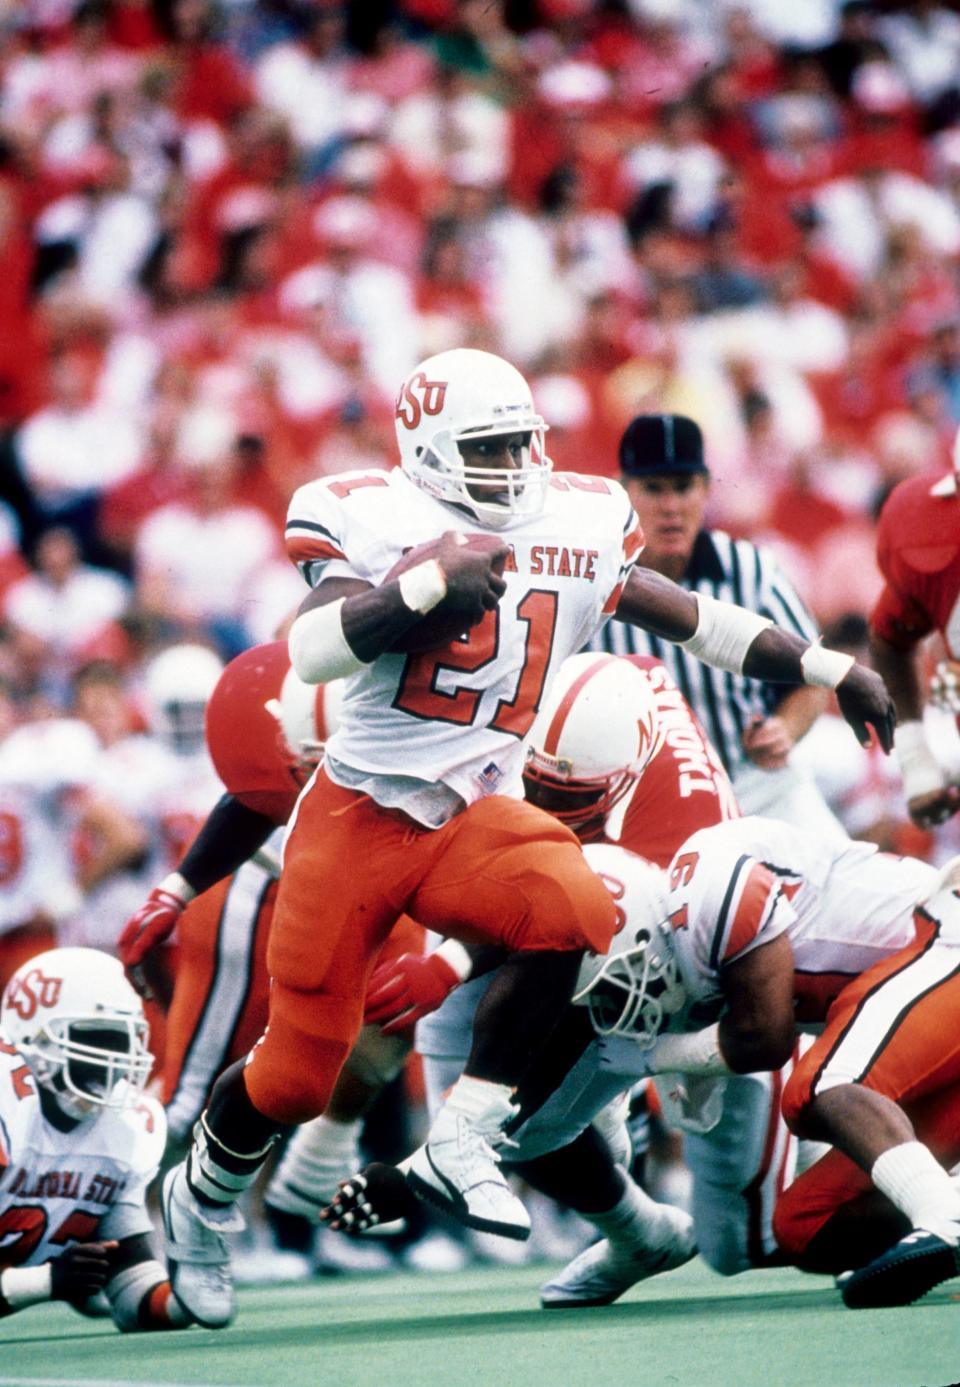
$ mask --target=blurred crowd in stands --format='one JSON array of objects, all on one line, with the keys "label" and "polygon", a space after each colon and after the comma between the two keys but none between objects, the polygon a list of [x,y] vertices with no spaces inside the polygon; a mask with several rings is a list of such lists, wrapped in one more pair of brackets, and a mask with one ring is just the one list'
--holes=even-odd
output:
[{"label": "blurred crowd in stands", "polygon": [[[286,500],[303,480],[358,466],[394,466],[393,393],[420,357],[459,344],[504,354],[530,377],[557,468],[617,475],[616,443],[628,419],[645,410],[689,414],[703,427],[713,479],[710,522],[774,547],[823,627],[856,646],[879,583],[872,550],[875,512],[900,478],[947,464],[960,417],[960,14],[952,4],[823,0],[32,0],[0,0],[0,738],[68,716],[88,725],[102,754],[150,725],[143,673],[156,652],[184,640],[210,647],[222,659],[276,635],[304,592],[281,547]],[[143,859],[141,794],[121,803],[135,776],[118,755],[110,795],[83,802],[119,815],[86,823],[86,886]],[[896,773],[882,768],[875,819],[895,812]],[[53,746],[47,758],[60,774],[70,759]]]}]

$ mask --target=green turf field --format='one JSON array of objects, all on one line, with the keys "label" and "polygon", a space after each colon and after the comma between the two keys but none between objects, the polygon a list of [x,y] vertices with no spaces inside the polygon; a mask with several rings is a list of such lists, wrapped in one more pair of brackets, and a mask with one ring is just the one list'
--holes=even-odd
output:
[{"label": "green turf field", "polygon": [[455,1274],[348,1278],[241,1291],[239,1318],[229,1330],[123,1337],[101,1321],[85,1321],[64,1307],[37,1308],[0,1323],[0,1387],[120,1387],[125,1384],[290,1387],[318,1383],[341,1387],[594,1387],[931,1387],[960,1382],[960,1281],[932,1292],[920,1305],[901,1311],[846,1312],[830,1282],[788,1271],[757,1272],[723,1281],[697,1261],[638,1287],[615,1306],[599,1310],[542,1312],[536,1296],[545,1268],[471,1270]]}]

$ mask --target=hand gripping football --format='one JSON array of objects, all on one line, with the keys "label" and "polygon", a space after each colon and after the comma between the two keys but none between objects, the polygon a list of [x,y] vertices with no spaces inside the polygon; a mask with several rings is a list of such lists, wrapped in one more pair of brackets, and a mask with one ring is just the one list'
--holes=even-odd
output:
[{"label": "hand gripping football", "polygon": [[[440,648],[465,635],[470,625],[461,610],[452,609],[445,597],[392,644],[390,650],[406,653],[418,652]],[[419,545],[407,551],[385,576],[384,583],[392,580],[419,564],[437,557],[442,540],[438,538]],[[461,536],[466,547],[475,552],[490,553],[504,549],[503,539],[494,534],[473,533]],[[505,550],[494,559],[493,570],[502,576],[506,559]]]}]

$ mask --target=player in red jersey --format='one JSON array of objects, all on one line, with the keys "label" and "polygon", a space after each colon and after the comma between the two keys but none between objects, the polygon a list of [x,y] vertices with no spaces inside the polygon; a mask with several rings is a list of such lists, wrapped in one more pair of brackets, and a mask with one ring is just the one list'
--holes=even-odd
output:
[{"label": "player in red jersey", "polygon": [[870,619],[874,665],[886,681],[899,714],[895,740],[911,819],[922,828],[940,824],[960,809],[960,786],[951,784],[927,738],[923,724],[923,695],[917,656],[918,643],[935,630],[944,639],[949,659],[939,679],[944,699],[952,698],[953,710],[960,712],[956,691],[960,660],[960,437],[958,433],[953,472],[935,481],[929,474],[908,479],[893,489],[880,514],[877,539],[877,561],[886,582]]}]

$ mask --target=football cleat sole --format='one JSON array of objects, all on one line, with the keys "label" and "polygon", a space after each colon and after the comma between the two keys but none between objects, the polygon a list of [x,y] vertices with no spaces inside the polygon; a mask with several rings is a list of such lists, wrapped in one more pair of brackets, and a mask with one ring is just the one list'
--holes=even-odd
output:
[{"label": "football cleat sole", "polygon": [[442,1189],[423,1178],[413,1169],[408,1170],[406,1177],[407,1185],[419,1198],[453,1218],[461,1225],[480,1232],[485,1232],[517,1241],[526,1241],[530,1236],[531,1230],[529,1224],[525,1226],[488,1219],[470,1212],[467,1200],[445,1176],[436,1168],[427,1150],[426,1156],[436,1179],[442,1183]]},{"label": "football cleat sole", "polygon": [[917,1301],[938,1285],[960,1274],[960,1252],[935,1234],[921,1231],[909,1234],[886,1252],[855,1272],[844,1277],[840,1288],[844,1304],[851,1309],[879,1308],[909,1305]]}]

